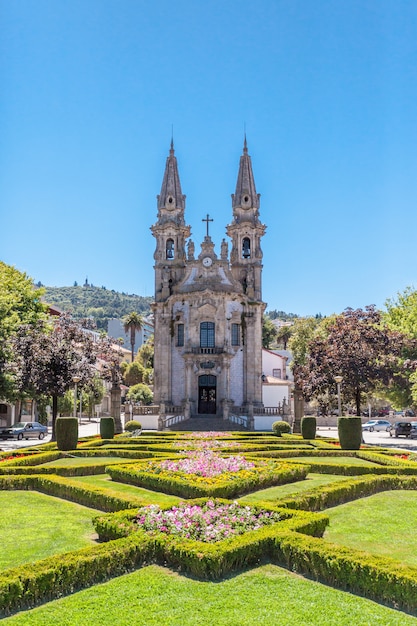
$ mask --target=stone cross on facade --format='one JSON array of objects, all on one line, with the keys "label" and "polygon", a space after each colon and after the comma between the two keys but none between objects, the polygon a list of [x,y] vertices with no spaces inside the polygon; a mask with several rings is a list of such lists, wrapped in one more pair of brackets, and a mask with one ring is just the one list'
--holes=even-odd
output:
[{"label": "stone cross on facade", "polygon": [[206,236],[209,237],[209,222],[213,222],[214,220],[210,218],[208,213],[205,219],[204,217],[202,220],[204,222],[206,222]]}]

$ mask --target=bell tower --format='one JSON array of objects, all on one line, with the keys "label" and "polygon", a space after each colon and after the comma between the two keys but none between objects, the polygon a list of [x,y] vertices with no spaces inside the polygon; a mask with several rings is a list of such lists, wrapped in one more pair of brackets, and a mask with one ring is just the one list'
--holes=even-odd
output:
[{"label": "bell tower", "polygon": [[262,301],[262,253],[260,241],[265,232],[266,228],[259,219],[260,194],[257,195],[252,168],[251,159],[248,153],[247,144],[245,135],[243,151],[240,161],[235,193],[232,196],[233,222],[227,226],[227,233],[232,241],[232,248],[230,258],[233,277],[241,283],[245,294],[251,299],[257,301]]},{"label": "bell tower", "polygon": [[156,240],[156,249],[154,254],[155,264],[155,301],[164,301],[172,294],[175,286],[183,278],[186,258],[185,241],[190,235],[190,227],[185,224],[184,216],[186,196],[182,194],[177,162],[174,152],[173,140],[171,140],[170,151],[166,161],[166,165],[160,193],[157,197],[157,206],[158,210],[157,221],[151,228],[152,233]]}]

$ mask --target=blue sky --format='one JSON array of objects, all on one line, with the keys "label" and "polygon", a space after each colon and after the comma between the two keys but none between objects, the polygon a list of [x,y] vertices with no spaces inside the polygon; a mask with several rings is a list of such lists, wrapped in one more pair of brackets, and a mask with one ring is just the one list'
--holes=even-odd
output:
[{"label": "blue sky", "polygon": [[153,262],[154,240],[148,228],[156,221],[156,196],[159,192],[173,127],[183,193],[187,195],[186,220],[198,249],[206,229],[201,220],[208,212],[214,220],[210,232],[218,250],[231,216],[231,195],[234,191],[245,126],[266,233],[264,239],[264,299],[270,308],[303,314],[330,313],[372,304],[382,307],[385,300],[417,282],[416,244],[417,212],[417,3],[413,0],[226,0],[186,0],[150,2],[135,0],[0,0],[0,258],[45,284],[63,286],[88,280],[95,285],[142,295],[154,295]]}]

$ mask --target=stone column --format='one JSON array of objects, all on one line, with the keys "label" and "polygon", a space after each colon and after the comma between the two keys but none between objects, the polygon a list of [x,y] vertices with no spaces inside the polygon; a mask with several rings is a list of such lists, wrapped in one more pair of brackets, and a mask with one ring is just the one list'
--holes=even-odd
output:
[{"label": "stone column", "polygon": [[301,420],[304,414],[304,398],[302,392],[299,387],[295,386],[294,391],[294,416],[293,433],[301,433]]},{"label": "stone column", "polygon": [[113,385],[110,392],[111,404],[111,415],[114,419],[115,425],[115,434],[119,434],[123,432],[123,429],[121,421],[121,391],[119,385]]}]

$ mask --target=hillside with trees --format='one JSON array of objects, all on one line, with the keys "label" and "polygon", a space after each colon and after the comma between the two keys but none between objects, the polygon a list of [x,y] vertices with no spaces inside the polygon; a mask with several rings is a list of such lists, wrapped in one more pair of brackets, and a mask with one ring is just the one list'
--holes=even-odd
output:
[{"label": "hillside with trees", "polygon": [[71,287],[43,287],[44,292],[43,301],[48,304],[57,306],[62,310],[70,313],[76,319],[91,318],[95,321],[97,328],[107,330],[107,323],[110,318],[121,318],[134,311],[144,316],[150,313],[150,308],[153,298],[119,292],[101,287],[89,285],[80,286],[75,285]]}]

